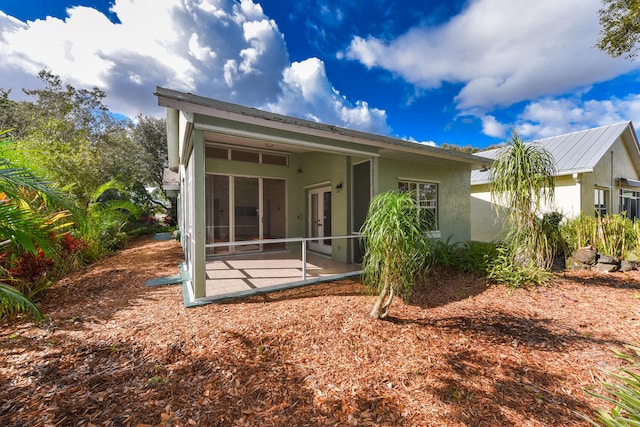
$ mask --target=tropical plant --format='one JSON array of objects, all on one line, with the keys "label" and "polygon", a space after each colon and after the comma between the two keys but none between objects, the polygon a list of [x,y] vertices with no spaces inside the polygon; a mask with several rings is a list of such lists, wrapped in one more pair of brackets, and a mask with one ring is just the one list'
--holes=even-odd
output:
[{"label": "tropical plant", "polygon": [[451,236],[444,241],[440,240],[435,241],[432,245],[432,261],[434,265],[440,265],[454,268],[462,272],[474,274],[481,276],[486,276],[491,262],[497,256],[497,249],[496,244],[488,242],[481,242],[473,241],[450,243]]},{"label": "tropical plant", "polygon": [[615,382],[604,382],[603,384],[606,394],[600,394],[587,390],[587,393],[615,406],[608,412],[602,409],[598,409],[597,414],[597,423],[586,417],[594,426],[620,427],[640,426],[640,347],[625,345],[626,350],[631,350],[632,354],[625,354],[617,351],[615,355],[633,364],[629,367],[620,369],[621,374],[611,373],[609,375]]},{"label": "tropical plant", "polygon": [[507,222],[509,229],[504,244],[510,258],[509,262],[500,268],[518,265],[528,270],[532,268],[548,269],[552,265],[554,253],[554,247],[542,226],[540,213],[542,206],[552,204],[554,197],[556,168],[553,156],[543,148],[535,144],[526,144],[514,131],[509,142],[499,153],[491,168],[491,198],[498,215],[505,211],[501,207],[508,206]]},{"label": "tropical plant", "polygon": [[630,219],[623,214],[614,214],[601,217],[594,217],[581,215],[566,222],[560,229],[569,254],[581,247],[592,246],[600,253],[617,258],[626,258],[629,253],[633,251],[637,252],[640,239],[640,222]]},{"label": "tropical plant", "polygon": [[528,265],[523,265],[519,262],[515,262],[510,248],[503,245],[496,248],[497,254],[492,258],[493,260],[489,265],[487,271],[487,278],[492,282],[503,285],[508,288],[515,289],[527,284],[541,285],[548,281],[552,274],[544,269],[539,268],[532,262]]},{"label": "tropical plant", "polygon": [[390,191],[378,195],[371,201],[366,219],[361,231],[361,240],[365,249],[362,267],[364,282],[372,292],[378,292],[378,298],[370,314],[372,317],[381,319],[387,317],[393,298],[397,294],[406,299],[410,294],[417,277],[428,270],[427,260],[430,255],[430,247],[426,232],[428,225],[416,205],[416,196],[410,192],[403,193]]},{"label": "tropical plant", "polygon": [[598,235],[599,221],[598,217],[592,216],[588,216],[581,214],[581,215],[567,220],[561,227],[561,233],[568,253],[572,253],[579,248],[590,246],[596,247],[598,244]]},{"label": "tropical plant", "polygon": [[128,237],[125,228],[130,221],[140,217],[141,210],[137,205],[129,200],[129,195],[118,182],[112,181],[100,185],[91,196],[91,201],[86,210],[77,209],[73,214],[77,221],[77,228],[86,246],[86,256],[91,260],[97,259],[110,251],[122,248]]},{"label": "tropical plant", "polygon": [[[41,319],[43,316],[35,305],[29,299],[24,296],[14,287],[0,282],[0,318],[22,312],[30,314],[37,319]],[[0,278],[7,278],[6,274],[0,266]]]},{"label": "tropical plant", "polygon": [[[52,209],[53,206],[64,204],[62,196],[27,169],[14,164],[9,158],[13,152],[9,142],[1,136],[7,133],[3,131],[0,135],[0,193],[0,258],[7,262],[8,254],[19,256],[25,254],[54,254],[58,246],[52,234],[68,227],[68,212]],[[37,312],[34,306],[13,286],[16,282],[7,268],[0,267],[0,317],[20,311]]]},{"label": "tropical plant", "polygon": [[637,244],[638,238],[632,220],[628,218],[623,214],[615,214],[613,215],[607,215],[599,219],[598,239],[601,244],[600,249],[601,252],[612,257],[620,258],[624,258],[629,251],[635,249]]}]

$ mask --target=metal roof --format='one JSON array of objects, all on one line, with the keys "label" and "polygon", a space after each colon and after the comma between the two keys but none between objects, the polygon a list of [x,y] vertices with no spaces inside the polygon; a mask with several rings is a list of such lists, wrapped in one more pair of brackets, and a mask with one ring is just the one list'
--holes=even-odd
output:
[{"label": "metal roof", "polygon": [[[546,138],[527,143],[528,144],[535,144],[550,152],[556,162],[557,176],[566,175],[576,173],[592,172],[594,168],[615,142],[626,130],[630,130],[633,141],[632,142],[636,147],[635,151],[638,152],[638,143],[632,124],[629,120],[609,125]],[[471,185],[490,183],[490,171],[482,171],[476,170],[471,172]],[[496,159],[501,148],[476,153],[482,157]]]}]

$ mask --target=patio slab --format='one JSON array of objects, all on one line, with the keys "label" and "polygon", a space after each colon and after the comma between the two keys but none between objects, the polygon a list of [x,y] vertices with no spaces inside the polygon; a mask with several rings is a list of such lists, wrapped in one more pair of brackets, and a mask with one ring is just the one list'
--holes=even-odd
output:
[{"label": "patio slab", "polygon": [[[264,291],[270,289],[285,289],[289,283],[293,288],[305,283],[303,280],[301,255],[299,251],[281,251],[225,256],[207,259],[206,272],[207,276],[205,292],[205,300],[228,298],[234,296],[243,296]],[[307,280],[311,283],[329,277],[359,274],[360,264],[347,264],[336,261],[329,258],[308,252],[306,268]]]}]

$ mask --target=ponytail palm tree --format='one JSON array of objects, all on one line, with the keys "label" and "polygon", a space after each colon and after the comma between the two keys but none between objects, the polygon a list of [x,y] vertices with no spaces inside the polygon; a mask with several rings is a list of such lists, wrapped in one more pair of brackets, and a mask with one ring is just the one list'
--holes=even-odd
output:
[{"label": "ponytail palm tree", "polygon": [[526,144],[514,130],[508,145],[501,150],[491,169],[491,196],[498,213],[507,207],[509,231],[506,239],[507,247],[511,253],[512,260],[524,267],[534,266],[540,268],[546,268],[551,264],[549,246],[540,223],[539,216],[542,206],[551,204],[554,198],[556,167],[554,157],[543,148],[534,144]]},{"label": "ponytail palm tree", "polygon": [[404,298],[408,298],[417,277],[425,271],[427,258],[429,254],[429,242],[426,235],[427,223],[417,207],[415,193],[386,192],[378,195],[371,201],[366,219],[361,231],[361,240],[365,247],[365,254],[363,260],[363,280],[370,290],[378,293],[378,298],[369,316],[381,319],[387,317],[393,298],[397,294]]}]

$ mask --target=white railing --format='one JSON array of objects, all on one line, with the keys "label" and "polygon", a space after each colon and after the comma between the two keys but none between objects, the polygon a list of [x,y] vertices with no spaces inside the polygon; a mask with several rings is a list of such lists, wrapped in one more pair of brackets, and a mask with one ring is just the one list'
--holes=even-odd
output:
[{"label": "white railing", "polygon": [[230,242],[221,242],[210,244],[206,244],[204,248],[235,247],[253,245],[273,244],[284,243],[294,243],[301,242],[302,246],[302,279],[303,281],[307,280],[307,242],[314,241],[318,241],[344,239],[357,239],[361,236],[355,232],[353,235],[303,238],[299,237],[293,238],[284,238],[268,239],[250,240]]}]

